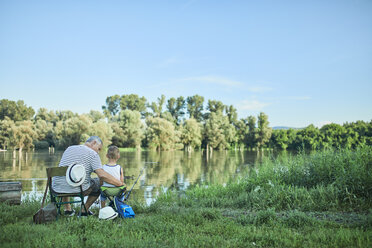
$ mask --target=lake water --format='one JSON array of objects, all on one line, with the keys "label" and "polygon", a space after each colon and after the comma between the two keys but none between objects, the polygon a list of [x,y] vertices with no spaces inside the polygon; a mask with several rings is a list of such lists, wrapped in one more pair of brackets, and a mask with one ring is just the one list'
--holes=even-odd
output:
[{"label": "lake water", "polygon": [[[133,179],[127,179],[126,183],[130,188],[144,166],[145,166],[144,172],[136,184],[132,193],[131,198],[149,205],[161,191],[174,190],[181,192],[196,185],[205,185],[217,183],[222,184],[226,183],[230,180],[239,176],[243,173],[247,173],[263,156],[268,156],[273,155],[269,152],[262,152],[258,153],[250,151],[214,151],[208,154],[200,151],[196,151],[189,154],[182,151],[166,151],[162,152],[144,151],[138,152],[133,151],[129,152],[121,152],[121,157],[118,162],[122,167],[126,176],[133,176]],[[12,151],[2,151],[0,154],[0,181],[20,181],[22,184],[22,197],[32,196],[42,197],[47,181],[45,168],[50,167],[57,166],[62,155],[63,151],[57,151],[53,154],[48,151],[38,151],[25,153],[20,157],[17,151],[15,154],[15,159]],[[102,163],[108,162],[104,154],[100,154]]]}]

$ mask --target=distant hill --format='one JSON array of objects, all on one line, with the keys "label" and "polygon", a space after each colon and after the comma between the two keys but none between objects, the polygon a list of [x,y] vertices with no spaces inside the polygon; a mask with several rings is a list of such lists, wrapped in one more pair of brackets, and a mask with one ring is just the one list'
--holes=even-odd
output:
[{"label": "distant hill", "polygon": [[292,127],[280,126],[276,126],[271,128],[274,130],[285,130],[292,129],[297,130],[302,129],[304,128],[296,128]]}]

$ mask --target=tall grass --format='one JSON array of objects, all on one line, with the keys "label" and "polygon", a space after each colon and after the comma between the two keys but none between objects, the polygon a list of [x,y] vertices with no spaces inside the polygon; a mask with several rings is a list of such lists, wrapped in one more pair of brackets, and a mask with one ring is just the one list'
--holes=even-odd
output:
[{"label": "tall grass", "polygon": [[296,156],[284,156],[271,160],[267,159],[252,169],[250,174],[226,185],[214,185],[205,187],[197,186],[187,192],[185,197],[178,200],[177,194],[168,193],[160,197],[162,204],[167,203],[173,204],[177,202],[180,206],[194,206],[240,208],[252,210],[263,210],[272,208],[278,211],[295,209],[305,211],[368,211],[372,206],[372,147],[365,146],[352,151],[348,149],[319,151],[309,155],[302,153]]}]

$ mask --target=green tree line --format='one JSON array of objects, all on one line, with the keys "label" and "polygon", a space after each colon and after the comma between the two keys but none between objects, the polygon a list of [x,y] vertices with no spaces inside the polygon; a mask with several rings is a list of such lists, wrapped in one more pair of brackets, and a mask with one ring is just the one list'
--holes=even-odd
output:
[{"label": "green tree line", "polygon": [[155,150],[166,150],[183,149],[190,151],[197,149],[217,150],[232,149],[262,149],[266,148],[283,150],[290,149],[309,149],[313,150],[334,147],[353,148],[364,145],[372,145],[372,122],[359,121],[342,125],[336,124],[329,124],[319,128],[313,125],[300,129],[274,130],[270,128],[268,116],[262,112],[257,116],[250,116],[239,119],[236,108],[232,105],[226,105],[217,100],[204,101],[204,97],[197,95],[186,97],[181,96],[176,98],[172,97],[168,99],[163,95],[158,98],[153,102],[148,102],[146,98],[133,94],[108,96],[102,108],[102,112],[93,110],[86,114],[78,114],[71,111],[55,111],[42,108],[36,111],[31,107],[27,107],[23,101],[0,100],[0,148],[7,149],[29,150],[34,148],[41,149],[52,146],[62,149],[70,145],[83,143],[90,135],[99,135],[106,145],[113,144],[120,147],[147,148]]}]

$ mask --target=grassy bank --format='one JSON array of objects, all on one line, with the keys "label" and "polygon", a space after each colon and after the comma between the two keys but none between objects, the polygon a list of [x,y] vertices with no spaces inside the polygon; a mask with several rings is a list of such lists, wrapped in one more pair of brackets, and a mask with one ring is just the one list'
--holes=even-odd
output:
[{"label": "grassy bank", "polygon": [[201,206],[206,207],[218,207],[238,209],[261,210],[273,209],[277,211],[287,210],[312,211],[369,211],[372,206],[372,147],[365,147],[354,150],[336,150],[321,151],[308,155],[303,153],[296,156],[281,156],[273,160],[267,159],[251,170],[250,174],[226,185],[216,185],[205,187],[196,187],[186,192],[184,196],[180,198],[170,192],[159,199],[161,204],[167,203],[187,207]]},{"label": "grassy bank", "polygon": [[372,204],[371,200],[372,186],[372,148],[366,147],[353,151],[347,150],[318,152],[311,155],[301,154],[295,157],[281,157],[273,161],[268,160],[252,169],[250,175],[223,186],[219,185],[194,187],[183,194],[168,192],[160,196],[154,204],[148,207],[132,202],[131,203],[137,215],[135,219],[107,221],[100,221],[95,216],[83,219],[71,218],[63,218],[58,222],[45,225],[32,225],[31,215],[38,210],[39,203],[29,199],[19,206],[10,206],[0,203],[0,247],[7,247],[372,247]]}]

